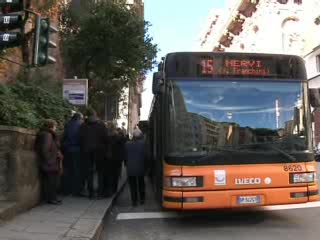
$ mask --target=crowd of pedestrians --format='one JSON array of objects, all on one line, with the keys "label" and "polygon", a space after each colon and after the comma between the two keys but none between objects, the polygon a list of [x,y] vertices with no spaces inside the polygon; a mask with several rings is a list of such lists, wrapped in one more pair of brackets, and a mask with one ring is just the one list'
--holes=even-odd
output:
[{"label": "crowd of pedestrians", "polygon": [[75,113],[70,120],[66,123],[62,137],[58,137],[56,132],[57,124],[54,120],[46,120],[43,126],[38,133],[35,144],[35,148],[39,161],[40,172],[43,180],[43,196],[45,201],[50,204],[60,204],[63,202],[57,198],[59,192],[63,195],[68,196],[96,198],[100,199],[110,197],[117,192],[119,179],[122,171],[123,162],[125,163],[131,195],[132,205],[143,204],[145,200],[145,186],[144,179],[146,155],[145,150],[144,136],[140,129],[136,127],[133,132],[133,136],[131,140],[124,129],[118,128],[112,123],[105,124],[103,121],[99,120],[95,111],[90,110],[85,118],[79,113]]}]

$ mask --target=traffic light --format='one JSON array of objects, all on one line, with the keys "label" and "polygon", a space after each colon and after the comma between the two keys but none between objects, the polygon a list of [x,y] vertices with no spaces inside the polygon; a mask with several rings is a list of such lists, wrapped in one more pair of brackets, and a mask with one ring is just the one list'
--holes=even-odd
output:
[{"label": "traffic light", "polygon": [[33,64],[36,66],[40,66],[38,67],[44,66],[50,63],[55,63],[56,59],[50,56],[49,56],[48,52],[49,48],[56,48],[57,46],[55,43],[49,40],[50,36],[50,33],[54,33],[59,31],[50,25],[50,19],[45,17],[37,16],[36,21],[36,27],[34,45],[34,51]]},{"label": "traffic light", "polygon": [[22,11],[24,10],[24,0],[0,0],[0,8],[1,12],[0,19],[0,49],[20,46],[22,43],[22,36],[20,32],[10,31],[9,30],[19,29],[19,30],[23,28],[24,23],[23,22],[23,15]]}]

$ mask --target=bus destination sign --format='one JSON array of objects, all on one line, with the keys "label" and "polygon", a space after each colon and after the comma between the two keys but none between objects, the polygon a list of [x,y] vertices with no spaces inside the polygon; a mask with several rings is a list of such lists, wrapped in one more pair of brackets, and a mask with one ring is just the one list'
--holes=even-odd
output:
[{"label": "bus destination sign", "polygon": [[226,59],[220,67],[216,68],[215,68],[213,59],[202,59],[200,64],[202,69],[201,72],[204,75],[216,75],[214,74],[223,75],[248,75],[261,76],[265,76],[270,74],[270,70],[266,65],[265,67],[263,61],[259,60],[240,60],[234,59],[230,60]]},{"label": "bus destination sign", "polygon": [[256,54],[248,53],[215,53],[172,53],[167,55],[165,62],[166,76],[170,77],[187,78],[209,78],[214,79],[219,78],[258,78],[281,79],[294,79],[305,80],[306,78],[304,63],[300,57],[288,55]]}]

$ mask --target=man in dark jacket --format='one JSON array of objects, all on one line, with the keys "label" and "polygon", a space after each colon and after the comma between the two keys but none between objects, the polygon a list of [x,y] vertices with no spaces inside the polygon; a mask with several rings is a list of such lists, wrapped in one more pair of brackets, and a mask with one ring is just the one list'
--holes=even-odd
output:
[{"label": "man in dark jacket", "polygon": [[135,129],[133,133],[133,141],[127,142],[125,145],[125,161],[127,170],[127,174],[130,188],[132,203],[133,206],[136,206],[138,201],[138,194],[139,192],[140,203],[144,205],[145,197],[145,184],[144,180],[145,170],[145,145],[144,138],[142,133],[139,129]]},{"label": "man in dark jacket", "polygon": [[84,165],[83,170],[84,170],[83,177],[83,182],[87,178],[89,195],[90,198],[94,197],[94,190],[93,186],[95,169],[97,170],[98,180],[98,195],[102,197],[104,187],[103,183],[104,163],[103,165],[105,149],[107,142],[107,133],[106,128],[104,123],[98,120],[96,112],[92,110],[89,112],[87,120],[80,128],[80,147]]},{"label": "man in dark jacket", "polygon": [[122,164],[125,158],[124,147],[125,147],[126,139],[125,133],[119,128],[116,128],[116,133],[113,137],[112,154],[112,165],[111,169],[113,170],[112,177],[112,182],[111,184],[113,193],[116,193],[118,188],[118,184],[122,169]]},{"label": "man in dark jacket", "polygon": [[79,113],[75,113],[72,117],[70,121],[65,125],[63,140],[63,150],[65,158],[64,161],[64,173],[62,181],[63,185],[63,193],[67,195],[71,194],[79,196],[82,189],[80,177],[80,163],[81,165],[80,156],[81,156],[80,151],[80,125],[81,127],[83,116]]}]

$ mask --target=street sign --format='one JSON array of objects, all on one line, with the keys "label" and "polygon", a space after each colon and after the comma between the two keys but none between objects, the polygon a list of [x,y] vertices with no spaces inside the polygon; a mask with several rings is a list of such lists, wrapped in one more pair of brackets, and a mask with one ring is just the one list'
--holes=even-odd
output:
[{"label": "street sign", "polygon": [[88,79],[64,79],[63,84],[63,98],[67,100],[70,104],[80,106],[86,106],[88,103]]},{"label": "street sign", "polygon": [[21,28],[22,24],[23,24],[23,20],[22,15],[16,14],[18,15],[0,15],[0,30],[10,30],[14,29]]},{"label": "street sign", "polygon": [[22,38],[21,33],[17,32],[0,32],[0,48],[9,47],[16,47],[20,45],[22,41]]},{"label": "street sign", "polygon": [[23,21],[23,17],[21,12],[24,8],[24,0],[0,0],[0,8],[1,12],[0,17],[0,49],[15,47],[21,46],[22,42],[22,36],[20,32],[7,32],[10,30],[17,29],[21,30],[24,24]]}]

